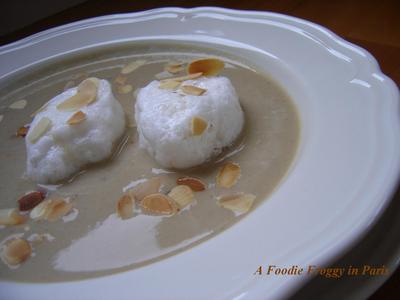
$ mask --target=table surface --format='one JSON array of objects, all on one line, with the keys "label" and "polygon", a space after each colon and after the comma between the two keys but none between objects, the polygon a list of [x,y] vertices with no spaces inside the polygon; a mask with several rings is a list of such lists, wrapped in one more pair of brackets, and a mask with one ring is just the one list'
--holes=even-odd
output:
[{"label": "table surface", "polygon": [[[204,6],[215,6],[247,10],[259,10],[277,12],[305,19],[317,23],[326,27],[347,40],[368,50],[378,61],[383,72],[400,85],[400,0],[382,0],[378,1],[358,0],[344,0],[334,1],[312,0],[260,0],[247,1],[233,0],[199,1],[195,0],[191,1],[178,0],[172,1],[157,1],[153,0],[141,1],[111,0],[90,0],[46,18],[10,34],[0,37],[0,45],[8,43],[49,28],[86,18],[110,14],[136,11],[167,6],[189,7]],[[394,299],[399,289],[400,269],[397,269],[384,285],[380,287],[370,299]],[[400,202],[400,190],[396,191],[393,201]]]}]

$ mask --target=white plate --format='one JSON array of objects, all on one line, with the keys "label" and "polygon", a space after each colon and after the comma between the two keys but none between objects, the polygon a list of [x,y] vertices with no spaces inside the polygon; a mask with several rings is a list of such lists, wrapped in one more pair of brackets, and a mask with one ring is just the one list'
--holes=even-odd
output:
[{"label": "white plate", "polygon": [[374,58],[364,50],[343,40],[324,28],[306,21],[278,14],[209,8],[184,9],[166,8],[131,14],[100,17],[66,25],[37,34],[20,41],[0,48],[0,80],[4,80],[13,74],[36,64],[59,57],[66,53],[96,46],[136,40],[151,40],[190,41],[216,47],[246,58],[280,82],[292,96],[299,110],[302,122],[300,149],[295,163],[286,179],[270,198],[240,222],[213,238],[187,251],[145,267],[111,276],[77,282],[34,284],[0,283],[1,294],[8,299],[53,299],[56,294],[58,299],[261,299],[288,296],[310,276],[253,276],[258,266],[325,265],[341,254],[358,240],[376,221],[388,203],[399,176],[400,150],[399,94],[397,88],[391,80],[382,74]]}]

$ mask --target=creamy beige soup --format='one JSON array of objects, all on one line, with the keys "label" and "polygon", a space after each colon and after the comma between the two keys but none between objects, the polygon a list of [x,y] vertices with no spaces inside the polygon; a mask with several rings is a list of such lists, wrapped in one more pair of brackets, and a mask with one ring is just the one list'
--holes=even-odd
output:
[{"label": "creamy beige soup", "polygon": [[[256,194],[256,199],[249,213],[268,197],[284,177],[293,162],[298,145],[300,126],[295,106],[282,87],[265,75],[252,68],[235,61],[214,50],[164,44],[133,44],[110,49],[104,49],[66,58],[61,61],[43,66],[8,82],[3,82],[0,91],[0,148],[1,166],[0,173],[1,209],[17,207],[17,200],[28,191],[42,189],[47,191],[49,197],[54,196],[69,198],[75,207],[69,214],[56,222],[34,221],[30,219],[24,224],[12,226],[1,226],[0,237],[3,246],[11,237],[21,237],[31,242],[37,234],[46,236],[42,242],[32,242],[32,255],[24,262],[16,266],[10,266],[0,261],[0,278],[4,280],[36,282],[67,281],[105,275],[137,268],[180,252],[216,235],[243,218],[246,214],[237,215],[232,211],[217,205],[216,196],[238,192]],[[235,144],[208,164],[188,170],[164,170],[143,150],[138,147],[136,127],[129,127],[111,159],[88,167],[68,181],[58,185],[38,186],[24,176],[26,156],[24,139],[15,135],[18,128],[31,122],[31,114],[43,104],[66,88],[76,85],[89,76],[106,79],[113,83],[114,94],[126,111],[128,118],[132,119],[135,90],[155,79],[155,75],[163,71],[166,64],[171,61],[187,61],[204,56],[218,56],[227,62],[221,75],[229,77],[236,89],[245,115],[245,126],[243,132]],[[163,183],[162,189],[165,193],[174,186],[177,178],[182,176],[192,176],[200,178],[206,185],[206,191],[195,192],[195,203],[172,216],[158,216],[136,213],[131,219],[121,220],[116,213],[116,205],[123,192],[142,180],[160,176]],[[215,180],[219,168],[227,161],[238,163],[241,169],[241,176],[236,185],[229,189],[216,187]],[[114,81],[125,64],[136,60],[145,60],[146,64],[129,74],[126,83],[134,87],[130,93],[121,93]],[[22,105],[11,105],[20,100],[27,100],[26,106]]]}]

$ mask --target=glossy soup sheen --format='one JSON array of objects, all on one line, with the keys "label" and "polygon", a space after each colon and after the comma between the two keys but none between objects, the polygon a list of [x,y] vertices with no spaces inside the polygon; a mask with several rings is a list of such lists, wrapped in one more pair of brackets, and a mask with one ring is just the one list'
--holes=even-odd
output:
[{"label": "glossy soup sheen", "polygon": [[[88,167],[71,180],[58,186],[47,186],[50,195],[70,198],[75,208],[71,214],[55,222],[29,220],[25,224],[0,228],[0,238],[3,243],[8,238],[19,235],[28,240],[34,234],[47,234],[55,239],[33,245],[33,255],[18,267],[12,269],[0,260],[0,280],[35,282],[67,281],[100,276],[132,269],[168,257],[214,236],[241,219],[246,214],[237,216],[231,211],[217,205],[216,196],[238,192],[251,193],[257,196],[252,211],[269,196],[284,177],[291,165],[297,150],[300,127],[298,116],[294,105],[284,90],[276,82],[239,62],[230,61],[220,75],[229,77],[238,93],[245,116],[245,128],[235,144],[209,163],[189,170],[164,170],[143,150],[138,147],[136,128],[127,128],[125,134],[111,159]],[[160,44],[133,44],[111,49],[101,49],[71,57],[38,68],[9,83],[4,83],[0,90],[0,149],[1,165],[0,174],[1,208],[17,207],[17,199],[28,191],[37,190],[37,185],[24,177],[26,165],[26,152],[23,138],[15,136],[16,129],[31,122],[31,114],[47,101],[64,90],[66,85],[74,86],[87,77],[96,77],[113,81],[125,64],[138,59],[146,59],[146,64],[130,74],[127,83],[133,86],[133,90],[144,86],[154,79],[156,74],[161,72],[169,61],[188,61],[200,57],[225,55],[210,49]],[[138,213],[131,219],[121,220],[116,214],[116,203],[123,193],[123,189],[133,182],[157,176],[162,178],[163,185],[162,190],[166,192],[174,186],[177,178],[184,175],[199,177],[209,186],[205,191],[195,193],[196,203],[172,216],[151,216]],[[238,183],[230,189],[215,188],[215,179],[218,169],[227,161],[238,163],[242,172]],[[134,93],[120,94],[113,83],[114,94],[128,114],[132,116],[134,103]],[[12,109],[8,106],[19,99],[28,100],[24,109]]]}]

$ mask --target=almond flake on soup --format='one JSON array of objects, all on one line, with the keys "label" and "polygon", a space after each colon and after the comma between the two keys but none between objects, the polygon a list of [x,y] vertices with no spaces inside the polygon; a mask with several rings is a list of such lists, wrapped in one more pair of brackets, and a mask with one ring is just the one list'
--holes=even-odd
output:
[{"label": "almond flake on soup", "polygon": [[139,184],[133,188],[129,190],[128,189],[128,194],[135,200],[140,202],[145,197],[151,194],[155,194],[158,193],[161,186],[161,179],[158,177],[153,177]]},{"label": "almond flake on soup", "polygon": [[18,225],[24,223],[25,223],[26,219],[27,218],[19,214],[18,210],[15,208],[10,208],[8,209],[0,209],[0,225]]},{"label": "almond flake on soup", "polygon": [[173,63],[169,63],[164,67],[165,71],[170,72],[168,73],[174,74],[178,73],[184,70],[183,65],[185,64],[181,62],[171,62]]},{"label": "almond flake on soup", "polygon": [[140,201],[140,205],[143,211],[151,214],[162,215],[171,215],[177,212],[177,208],[176,205],[171,197],[165,195],[163,194],[158,193],[154,194],[151,194],[143,198],[141,202]]},{"label": "almond flake on soup", "polygon": [[29,130],[29,126],[23,126],[19,128],[18,129],[16,133],[16,136],[19,137],[25,137],[27,134]]},{"label": "almond flake on soup", "polygon": [[10,105],[9,106],[10,109],[17,109],[15,110],[23,109],[25,108],[27,104],[27,100],[23,99],[21,100],[19,100],[14,102]]},{"label": "almond flake on soup", "polygon": [[239,164],[235,163],[228,162],[220,169],[217,175],[217,179],[216,180],[217,186],[226,188],[230,188],[236,184],[241,174],[241,170]]},{"label": "almond flake on soup", "polygon": [[30,257],[32,250],[30,245],[26,240],[19,238],[14,238],[6,243],[3,247],[1,255],[3,260],[10,265],[18,265],[25,261]]},{"label": "almond flake on soup", "polygon": [[194,198],[194,195],[192,190],[189,186],[185,185],[178,185],[173,188],[168,194],[168,196],[172,198],[179,207],[181,209],[193,202]]},{"label": "almond flake on soup", "polygon": [[237,213],[244,213],[248,212],[251,208],[256,198],[256,196],[252,194],[239,194],[235,195],[232,195],[219,197],[218,200],[218,205],[224,208],[229,209]]},{"label": "almond flake on soup", "polygon": [[36,221],[45,220],[53,222],[58,220],[69,213],[72,208],[72,204],[67,202],[61,198],[55,198],[53,199],[49,199],[42,202],[35,207],[33,209],[30,213],[30,218]]},{"label": "almond flake on soup", "polygon": [[145,64],[147,62],[144,60],[136,60],[138,61],[133,61],[125,65],[121,70],[121,74],[125,75],[129,74],[133,72],[137,69]]},{"label": "almond flake on soup", "polygon": [[181,177],[177,179],[176,182],[179,185],[186,185],[190,187],[193,191],[197,192],[202,191],[206,189],[204,182],[197,178],[193,177]]},{"label": "almond flake on soup", "polygon": [[133,212],[134,206],[134,199],[128,195],[123,195],[119,200],[117,204],[117,213],[120,218],[124,220],[127,219],[132,218],[134,214]]},{"label": "almond flake on soup", "polygon": [[189,65],[188,68],[188,74],[192,74],[200,72],[205,76],[214,76],[219,74],[220,72],[224,67],[224,62],[218,59],[214,58],[203,58],[205,59],[200,59],[192,61]]}]

